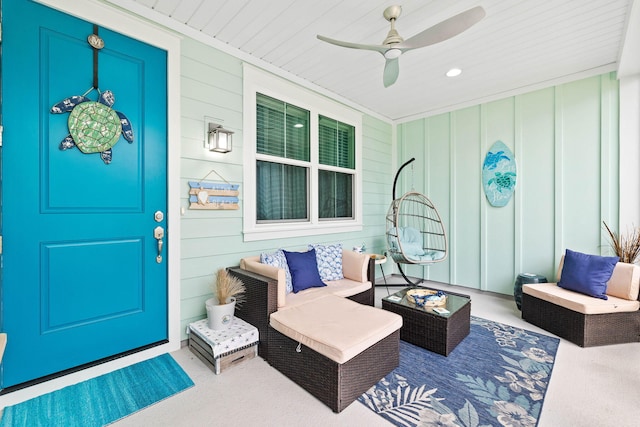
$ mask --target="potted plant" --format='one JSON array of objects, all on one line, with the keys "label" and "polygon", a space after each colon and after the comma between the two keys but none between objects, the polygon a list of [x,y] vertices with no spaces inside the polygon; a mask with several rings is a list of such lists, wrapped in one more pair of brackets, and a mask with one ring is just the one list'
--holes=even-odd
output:
[{"label": "potted plant", "polygon": [[240,305],[243,301],[245,287],[243,283],[235,277],[229,275],[226,269],[222,268],[216,272],[216,281],[211,285],[215,296],[205,301],[208,321],[208,328],[215,330],[222,330],[230,326],[233,320],[235,306]]},{"label": "potted plant", "polygon": [[638,260],[640,256],[640,228],[635,227],[630,231],[628,231],[624,234],[617,233],[611,230],[606,223],[603,221],[604,226],[608,234],[610,245],[615,255],[619,257],[621,262],[635,264]]}]

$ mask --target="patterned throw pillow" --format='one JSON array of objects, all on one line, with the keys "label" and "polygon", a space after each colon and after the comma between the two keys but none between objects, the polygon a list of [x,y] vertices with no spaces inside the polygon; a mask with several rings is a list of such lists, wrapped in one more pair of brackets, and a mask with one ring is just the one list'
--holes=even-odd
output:
[{"label": "patterned throw pillow", "polygon": [[344,278],[342,271],[342,243],[329,245],[315,244],[308,244],[309,251],[310,250],[315,248],[319,274],[323,281],[339,280]]},{"label": "patterned throw pillow", "polygon": [[285,270],[286,284],[286,293],[291,293],[293,290],[292,280],[286,257],[281,249],[280,249],[271,254],[261,253],[260,258],[260,262],[264,264],[270,265],[278,268],[282,268]]}]

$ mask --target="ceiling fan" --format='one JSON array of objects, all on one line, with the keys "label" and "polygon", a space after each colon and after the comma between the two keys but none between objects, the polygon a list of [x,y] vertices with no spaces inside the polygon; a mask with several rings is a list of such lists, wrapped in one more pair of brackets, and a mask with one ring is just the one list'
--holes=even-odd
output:
[{"label": "ceiling fan", "polygon": [[397,81],[399,73],[399,66],[398,59],[404,52],[442,42],[463,32],[484,18],[485,12],[481,6],[477,6],[443,21],[421,32],[406,40],[401,37],[395,28],[395,22],[401,14],[402,7],[397,5],[386,8],[383,13],[384,18],[390,22],[391,26],[387,36],[381,45],[373,45],[353,43],[332,39],[318,34],[317,39],[336,45],[349,48],[375,51],[381,53],[386,59],[383,75],[384,86],[388,87]]}]

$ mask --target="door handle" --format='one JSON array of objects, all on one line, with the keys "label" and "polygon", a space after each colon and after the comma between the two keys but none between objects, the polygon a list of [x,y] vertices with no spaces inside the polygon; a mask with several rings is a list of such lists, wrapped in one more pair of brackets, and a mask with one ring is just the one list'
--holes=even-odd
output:
[{"label": "door handle", "polygon": [[164,235],[164,231],[163,227],[159,226],[157,226],[154,230],[154,237],[157,241],[157,254],[156,261],[157,263],[161,263],[163,258],[162,255],[163,246],[164,244],[163,239]]}]

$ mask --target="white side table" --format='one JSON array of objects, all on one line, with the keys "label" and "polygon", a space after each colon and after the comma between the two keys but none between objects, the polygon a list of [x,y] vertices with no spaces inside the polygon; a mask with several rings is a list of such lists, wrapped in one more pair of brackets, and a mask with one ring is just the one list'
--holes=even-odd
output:
[{"label": "white side table", "polygon": [[383,268],[383,264],[387,262],[387,256],[382,254],[370,254],[371,258],[373,258],[376,265],[379,265],[382,273],[384,282],[385,282],[385,286],[387,286],[386,277]]},{"label": "white side table", "polygon": [[234,316],[233,323],[225,330],[213,330],[208,328],[206,319],[189,324],[189,346],[192,352],[213,369],[216,375],[223,370],[244,360],[248,360],[256,356],[259,337],[257,328]]}]

